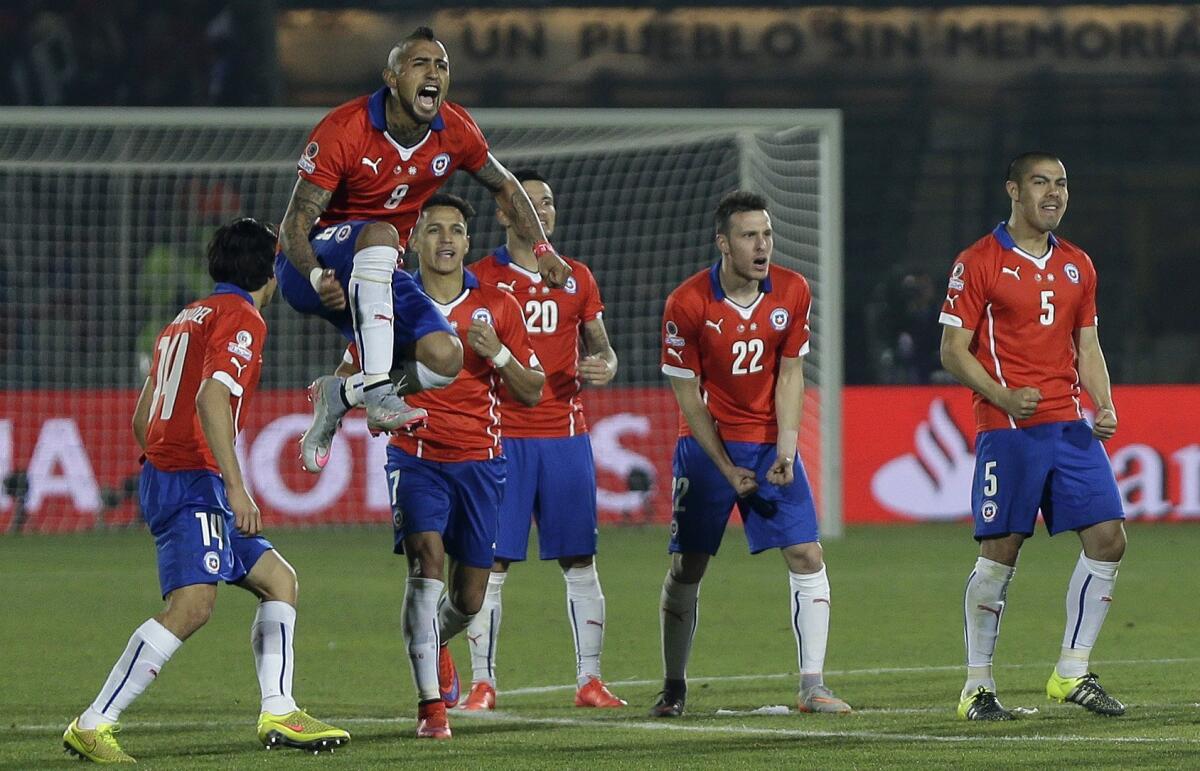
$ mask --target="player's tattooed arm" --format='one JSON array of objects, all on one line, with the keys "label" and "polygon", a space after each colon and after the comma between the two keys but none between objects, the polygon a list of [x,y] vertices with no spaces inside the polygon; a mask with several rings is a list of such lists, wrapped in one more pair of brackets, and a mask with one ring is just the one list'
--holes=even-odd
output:
[{"label": "player's tattooed arm", "polygon": [[571,268],[557,253],[550,244],[532,203],[520,182],[489,153],[487,162],[472,176],[491,191],[498,205],[508,219],[517,236],[534,247],[534,253],[537,258],[542,277],[552,287],[562,286],[571,274]]},{"label": "player's tattooed arm", "polygon": [[153,393],[152,381],[147,377],[139,397],[132,420],[132,427],[135,438],[144,453],[146,447],[146,440]]},{"label": "player's tattooed arm", "polygon": [[600,317],[583,323],[583,336],[588,355],[579,362],[579,375],[590,385],[598,386],[607,385],[615,376],[618,365],[617,355],[611,346],[605,325]]},{"label": "player's tattooed arm", "polygon": [[280,246],[297,272],[314,282],[314,288],[319,294],[324,305],[332,309],[341,309],[345,304],[344,294],[331,270],[325,270],[315,282],[312,277],[314,271],[321,267],[308,238],[309,231],[328,205],[333,193],[303,179],[298,179],[279,231]]}]

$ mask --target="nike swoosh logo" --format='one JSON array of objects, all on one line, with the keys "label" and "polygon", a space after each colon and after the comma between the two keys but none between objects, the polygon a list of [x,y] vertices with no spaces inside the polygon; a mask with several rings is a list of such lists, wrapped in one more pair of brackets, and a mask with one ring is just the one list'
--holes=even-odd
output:
[{"label": "nike swoosh logo", "polygon": [[302,724],[295,724],[281,723],[282,726],[291,730],[298,732],[304,732],[305,728]]},{"label": "nike swoosh logo", "polygon": [[85,739],[80,730],[77,730],[75,736],[86,751],[92,753],[95,751],[98,745],[98,740],[93,736],[90,742]]}]

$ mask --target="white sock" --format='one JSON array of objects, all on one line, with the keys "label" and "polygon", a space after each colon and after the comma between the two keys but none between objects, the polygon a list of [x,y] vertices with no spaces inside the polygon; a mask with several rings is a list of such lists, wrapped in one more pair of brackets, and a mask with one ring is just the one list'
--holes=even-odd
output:
[{"label": "white sock", "polygon": [[363,373],[359,372],[345,378],[343,382],[342,394],[345,402],[351,409],[361,406],[364,402],[364,378]]},{"label": "white sock", "polygon": [[366,387],[387,379],[393,360],[393,317],[392,278],[396,268],[400,251],[390,246],[369,246],[355,253],[349,286],[351,307],[358,337],[360,359]]},{"label": "white sock", "polygon": [[830,592],[826,569],[824,565],[816,573],[802,574],[789,571],[789,580],[791,599],[791,617],[792,629],[796,640],[799,666],[802,678],[802,688],[821,683],[827,645],[830,613]]},{"label": "white sock", "polygon": [[1066,598],[1067,621],[1059,661],[1055,669],[1061,677],[1080,677],[1088,674],[1090,654],[1112,602],[1112,594],[1120,562],[1106,562],[1090,559],[1081,553],[1069,583]]},{"label": "white sock", "polygon": [[698,606],[699,582],[692,584],[676,582],[669,571],[663,583],[660,610],[661,636],[665,680],[685,680],[687,664],[698,620]]},{"label": "white sock", "polygon": [[964,596],[964,637],[967,656],[967,678],[962,693],[964,698],[974,692],[981,686],[994,692],[996,687],[992,674],[992,662],[999,631],[1001,618],[1006,602],[1007,588],[1015,572],[1015,568],[979,556],[974,570],[968,579]]},{"label": "white sock", "polygon": [[258,604],[251,631],[251,642],[261,694],[261,711],[277,715],[286,715],[298,709],[292,694],[294,666],[294,632],[296,617],[296,609],[288,603],[280,601],[268,601]]},{"label": "white sock", "polygon": [[472,619],[467,629],[467,634],[472,666],[472,682],[487,681],[494,688],[496,684],[495,669],[496,653],[502,614],[502,588],[507,576],[506,572],[491,572],[489,576],[485,598],[480,610]]},{"label": "white sock", "polygon": [[79,718],[79,727],[90,731],[100,724],[117,722],[121,714],[154,680],[161,669],[182,644],[178,638],[153,618],[143,623],[131,636],[124,651],[112,669],[103,687],[91,705]]},{"label": "white sock", "polygon": [[415,685],[420,702],[440,698],[438,671],[439,644],[437,611],[438,599],[445,585],[440,580],[410,576],[406,584],[402,615],[403,638],[407,647]]},{"label": "white sock", "polygon": [[566,587],[568,618],[572,628],[577,661],[577,685],[582,686],[592,677],[600,678],[600,661],[603,645],[605,618],[605,600],[594,563],[585,567],[571,568],[563,572]]},{"label": "white sock", "polygon": [[438,604],[437,615],[439,630],[439,638],[440,644],[444,644],[468,627],[475,614],[467,614],[458,609],[453,603],[447,593],[441,597]]}]

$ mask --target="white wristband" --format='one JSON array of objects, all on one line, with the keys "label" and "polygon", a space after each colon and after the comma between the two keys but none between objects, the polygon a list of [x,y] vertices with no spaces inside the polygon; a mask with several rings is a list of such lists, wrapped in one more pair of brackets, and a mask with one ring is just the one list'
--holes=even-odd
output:
[{"label": "white wristband", "polygon": [[493,357],[490,360],[493,366],[498,369],[507,365],[513,358],[510,350],[502,344],[499,352]]},{"label": "white wristband", "polygon": [[315,291],[319,294],[320,292],[320,281],[324,274],[324,268],[319,266],[313,268],[310,272],[309,277],[310,283]]}]

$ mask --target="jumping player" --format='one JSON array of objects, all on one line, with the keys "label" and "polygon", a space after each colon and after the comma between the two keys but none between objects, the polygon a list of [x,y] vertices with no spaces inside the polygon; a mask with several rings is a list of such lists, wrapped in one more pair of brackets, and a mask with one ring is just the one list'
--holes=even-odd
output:
[{"label": "jumping player", "polygon": [[[460,341],[408,274],[398,268],[399,255],[424,203],[461,167],[487,188],[520,233],[533,244],[539,269],[549,285],[562,286],[571,270],[550,245],[521,184],[490,154],[483,134],[465,109],[446,100],[451,77],[447,51],[428,27],[420,27],[391,49],[379,91],[336,107],[313,130],[298,162],[299,176],[281,226],[280,253],[275,263],[281,292],[293,309],[329,319],[360,351],[362,375],[348,380],[326,375],[313,383],[314,422],[301,441],[301,464],[312,473],[323,469],[339,420],[352,405],[365,404],[369,429],[388,433],[421,421],[427,416],[404,403],[403,394],[449,385],[463,365]],[[405,393],[397,394],[388,377],[397,352],[406,363]]]},{"label": "jumping player", "polygon": [[718,263],[690,277],[669,296],[664,312],[662,370],[667,375],[681,411],[680,434],[673,459],[674,503],[669,551],[674,555],[660,595],[665,688],[650,714],[672,718],[683,714],[686,696],[686,667],[697,622],[699,585],[711,557],[716,555],[733,506],[739,508],[751,553],[779,547],[788,567],[791,602],[790,621],[797,645],[800,679],[797,707],[804,712],[850,712],[850,706],[825,687],[822,674],[828,635],[830,592],[818,534],[815,506],[796,447],[804,399],[803,358],[809,349],[808,317],[812,295],[802,275],[771,264],[774,234],[764,198],[737,190],[723,197],[716,211],[716,245],[722,257]]},{"label": "jumping player", "polygon": [[294,570],[261,535],[261,514],[246,486],[233,444],[260,376],[266,327],[260,312],[277,289],[272,264],[277,236],[272,226],[242,218],[217,230],[208,249],[209,273],[217,283],[213,294],[184,308],[156,339],[156,357],[135,408],[133,431],[145,454],[139,490],[142,513],[155,539],[164,609],[136,629],[92,705],[68,725],[62,740],[67,751],[97,763],[134,763],[115,739],[119,716],[151,683],[183,642],[207,622],[215,604],[217,583],[222,580],[248,590],[260,599],[251,630],[251,641],[262,697],[257,736],[267,746],[284,745],[310,750],[330,749],[350,741],[349,733],[315,719],[297,707],[292,695],[297,581]]},{"label": "jumping player", "polygon": [[[573,272],[563,288],[549,288],[539,275],[531,244],[523,238],[502,211],[497,216],[507,230],[507,242],[470,268],[480,280],[510,292],[523,307],[525,322],[535,351],[547,372],[546,399],[528,408],[503,390],[501,397],[505,454],[508,466],[494,563],[484,604],[467,631],[473,666],[472,689],[462,708],[472,710],[495,708],[496,660],[502,608],[501,593],[511,563],[525,560],[532,521],[537,520],[540,559],[556,559],[563,571],[567,597],[567,616],[573,634],[577,675],[576,707],[621,707],[627,703],[610,693],[599,674],[606,619],[604,598],[594,562],[597,545],[596,474],[581,398],[581,381],[597,387],[608,384],[616,374],[617,362],[602,319],[603,306],[595,280],[585,264],[568,259]],[[558,213],[550,184],[534,170],[515,171],[531,200],[547,235],[553,234]],[[581,360],[579,353],[581,337],[588,353]]]},{"label": "jumping player", "polygon": [[[964,600],[964,632],[968,674],[958,705],[958,717],[969,720],[1008,720],[1015,716],[998,702],[991,665],[1008,590],[1022,542],[1034,533],[1039,508],[1049,534],[1076,531],[1083,547],[1067,589],[1065,630],[1059,659],[1046,685],[1048,696],[1105,715],[1123,715],[1125,706],[1105,692],[1089,668],[1090,654],[1111,604],[1116,575],[1126,546],[1121,498],[1102,442],[1115,435],[1117,421],[1106,363],[1097,337],[1096,270],[1085,251],[1054,234],[1068,204],[1067,175],[1061,160],[1049,153],[1030,151],[1011,161],[1005,185],[1011,201],[1011,217],[956,257],[940,318],[943,328],[941,357],[944,368],[973,391],[977,436],[972,505],[979,556],[967,582]],[[1094,425],[1086,423],[1080,402],[1081,383],[1097,408]]]}]

